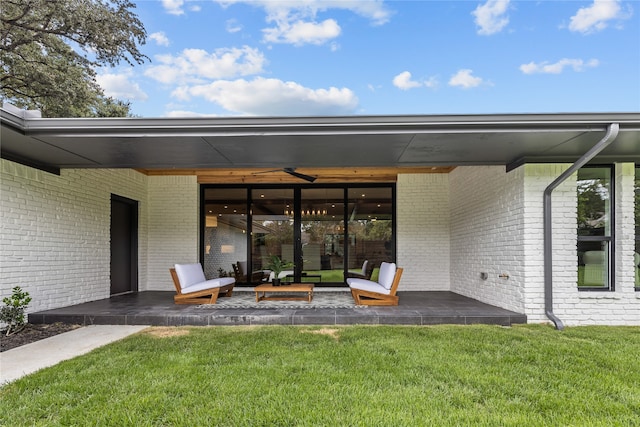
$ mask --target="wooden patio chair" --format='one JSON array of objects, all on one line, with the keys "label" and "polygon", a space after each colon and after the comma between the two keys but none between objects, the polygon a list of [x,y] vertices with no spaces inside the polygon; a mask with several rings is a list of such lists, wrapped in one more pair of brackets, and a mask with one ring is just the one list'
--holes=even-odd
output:
[{"label": "wooden patio chair", "polygon": [[245,272],[247,263],[238,261],[237,263],[233,263],[232,265],[236,282],[237,283],[247,283],[251,284],[258,283],[262,283],[265,277],[265,273],[260,270],[252,272],[250,276],[247,275],[246,270]]},{"label": "wooden patio chair", "polygon": [[204,275],[202,267],[200,263],[193,264],[176,264],[174,268],[170,268],[170,272],[176,289],[176,294],[173,301],[177,304],[215,304],[217,300],[218,296],[231,297],[235,283],[235,279],[231,277],[224,277],[215,279],[207,280]]},{"label": "wooden patio chair", "polygon": [[395,263],[389,263],[383,262],[380,267],[380,270],[377,282],[360,278],[348,278],[347,283],[351,289],[351,293],[357,305],[382,306],[398,306],[399,297],[396,294],[403,270],[402,268],[397,268]]},{"label": "wooden patio chair", "polygon": [[370,279],[371,275],[371,273],[373,269],[369,269],[369,261],[365,260],[362,265],[361,269],[358,271],[351,271],[351,270],[347,272],[347,278],[351,278]]}]

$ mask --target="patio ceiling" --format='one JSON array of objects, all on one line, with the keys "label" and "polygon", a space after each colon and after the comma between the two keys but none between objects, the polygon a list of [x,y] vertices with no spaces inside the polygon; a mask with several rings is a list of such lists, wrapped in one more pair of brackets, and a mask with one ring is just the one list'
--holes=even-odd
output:
[{"label": "patio ceiling", "polygon": [[302,168],[443,167],[470,165],[505,165],[509,168],[526,162],[574,162],[603,137],[610,123],[620,123],[620,132],[615,142],[605,149],[593,162],[640,162],[640,113],[412,116],[288,117],[183,118],[49,119],[29,117],[29,113],[1,108],[1,153],[4,158],[55,172],[63,168],[132,168],[149,170],[267,168],[298,167]]}]

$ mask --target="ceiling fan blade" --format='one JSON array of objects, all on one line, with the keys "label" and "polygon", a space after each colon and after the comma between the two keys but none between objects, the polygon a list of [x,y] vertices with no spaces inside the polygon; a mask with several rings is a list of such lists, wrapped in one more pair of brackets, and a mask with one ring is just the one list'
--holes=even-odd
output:
[{"label": "ceiling fan blade", "polygon": [[312,176],[303,174],[296,172],[295,173],[295,168],[284,168],[283,171],[291,175],[309,182],[313,182],[318,178]]},{"label": "ceiling fan blade", "polygon": [[257,172],[253,172],[252,175],[266,174],[267,173],[280,172],[284,170],[282,169],[273,169],[275,170],[270,170]]}]

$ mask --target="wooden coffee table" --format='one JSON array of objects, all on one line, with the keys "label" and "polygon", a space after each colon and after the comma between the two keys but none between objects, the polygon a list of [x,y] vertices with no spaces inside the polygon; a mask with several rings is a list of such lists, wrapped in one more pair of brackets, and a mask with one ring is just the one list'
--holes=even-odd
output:
[{"label": "wooden coffee table", "polygon": [[[314,284],[304,283],[295,283],[278,286],[274,286],[270,284],[262,284],[255,287],[254,289],[256,293],[256,302],[264,300],[295,300],[311,302],[313,295]],[[301,296],[291,295],[297,293],[302,294]],[[268,297],[267,293],[274,293]]]}]

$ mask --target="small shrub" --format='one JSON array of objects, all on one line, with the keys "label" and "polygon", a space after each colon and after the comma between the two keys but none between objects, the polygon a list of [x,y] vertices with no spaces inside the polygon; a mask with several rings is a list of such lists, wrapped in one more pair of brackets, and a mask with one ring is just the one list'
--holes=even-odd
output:
[{"label": "small shrub", "polygon": [[0,321],[7,325],[6,336],[8,336],[19,332],[25,328],[26,324],[25,315],[25,311],[32,298],[30,297],[28,292],[23,292],[19,286],[15,286],[13,290],[11,297],[5,297],[2,301],[5,305],[0,308]]}]

